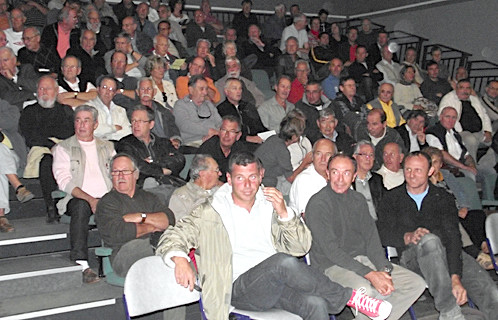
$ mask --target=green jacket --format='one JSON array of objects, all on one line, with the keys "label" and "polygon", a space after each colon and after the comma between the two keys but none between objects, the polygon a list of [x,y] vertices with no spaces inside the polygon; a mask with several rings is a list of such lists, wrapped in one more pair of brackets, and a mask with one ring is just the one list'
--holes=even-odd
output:
[{"label": "green jacket", "polygon": [[[175,227],[170,226],[161,237],[156,255],[162,256],[166,264],[173,265],[172,261],[166,258],[167,253],[173,251],[180,251],[187,254],[192,247],[196,249],[195,256],[199,274],[199,278],[202,289],[202,296],[204,311],[207,318],[219,320],[228,319],[232,287],[232,250],[228,234],[218,213],[211,205],[211,197],[197,207],[187,216],[177,223]],[[303,256],[308,252],[311,246],[311,232],[300,218],[296,216],[288,221],[280,221],[274,210],[271,229],[275,250],[295,256]]]}]

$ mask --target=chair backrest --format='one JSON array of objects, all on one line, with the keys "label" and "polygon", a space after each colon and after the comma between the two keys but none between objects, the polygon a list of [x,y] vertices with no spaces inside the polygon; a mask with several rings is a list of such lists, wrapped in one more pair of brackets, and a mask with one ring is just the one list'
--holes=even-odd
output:
[{"label": "chair backrest", "polygon": [[175,279],[174,270],[166,265],[159,256],[151,256],[141,259],[133,264],[127,274],[124,285],[124,294],[129,316],[131,317],[178,306],[198,301],[201,295],[195,290],[191,292],[178,284]]},{"label": "chair backrest", "polygon": [[195,154],[185,154],[184,156],[186,161],[184,167],[180,173],[179,176],[187,181],[189,181],[189,177],[188,176],[192,161],[195,156]]},{"label": "chair backrest", "polygon": [[486,219],[485,224],[485,228],[486,236],[488,240],[492,250],[494,254],[498,254],[498,213],[494,213],[489,215]]}]

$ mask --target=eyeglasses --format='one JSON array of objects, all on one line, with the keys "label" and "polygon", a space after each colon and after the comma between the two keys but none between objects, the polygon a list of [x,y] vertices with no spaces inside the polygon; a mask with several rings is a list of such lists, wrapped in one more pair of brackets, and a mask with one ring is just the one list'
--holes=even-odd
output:
[{"label": "eyeglasses", "polygon": [[367,158],[368,159],[373,159],[375,155],[374,154],[358,153],[359,156],[363,156]]},{"label": "eyeglasses", "polygon": [[147,123],[151,122],[151,120],[144,120],[132,119],[131,122],[131,124],[135,124],[136,123],[140,124]]},{"label": "eyeglasses", "polygon": [[111,91],[111,92],[116,91],[116,88],[111,87],[106,85],[104,85],[99,88],[106,90]]},{"label": "eyeglasses", "polygon": [[26,36],[22,37],[22,39],[24,42],[33,40],[35,38],[41,35],[33,35],[35,36],[28,37]]},{"label": "eyeglasses", "polygon": [[220,133],[224,134],[227,133],[234,135],[239,133],[240,131],[233,130],[229,130],[222,128],[220,129]]},{"label": "eyeglasses", "polygon": [[114,176],[125,175],[125,176],[130,175],[136,171],[136,169],[134,170],[115,170],[111,171],[111,175]]}]

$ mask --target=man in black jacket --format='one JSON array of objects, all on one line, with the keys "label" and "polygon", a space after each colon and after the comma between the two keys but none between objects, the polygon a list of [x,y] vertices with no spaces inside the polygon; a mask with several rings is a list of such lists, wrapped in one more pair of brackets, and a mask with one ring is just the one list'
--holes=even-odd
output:
[{"label": "man in black jacket", "polygon": [[167,205],[170,197],[175,188],[185,184],[177,177],[185,164],[185,157],[175,149],[169,139],[159,137],[152,133],[151,131],[155,124],[154,117],[154,111],[147,107],[143,106],[137,106],[131,117],[132,130],[132,134],[125,137],[120,140],[116,147],[117,151],[126,153],[132,156],[135,160],[140,171],[140,175],[137,183],[146,190],[155,194]]},{"label": "man in black jacket", "polygon": [[426,124],[427,120],[427,116],[425,112],[421,110],[411,110],[405,114],[406,123],[402,125],[395,128],[398,132],[403,140],[406,150],[410,152],[419,151],[428,146],[427,142],[425,138],[424,128]]},{"label": "man in black jacket", "polygon": [[432,174],[431,159],[427,154],[416,152],[406,156],[404,163],[404,172],[406,183],[386,193],[379,209],[379,219],[377,223],[382,245],[396,247],[400,256],[401,264],[425,277],[430,293],[434,296],[436,309],[440,312],[439,319],[464,319],[459,306],[467,302],[467,293],[472,300],[487,317],[492,318],[498,314],[498,289],[490,277],[478,264],[474,259],[462,251],[461,235],[458,226],[458,218],[456,205],[453,197],[445,191],[429,183],[428,177]]}]

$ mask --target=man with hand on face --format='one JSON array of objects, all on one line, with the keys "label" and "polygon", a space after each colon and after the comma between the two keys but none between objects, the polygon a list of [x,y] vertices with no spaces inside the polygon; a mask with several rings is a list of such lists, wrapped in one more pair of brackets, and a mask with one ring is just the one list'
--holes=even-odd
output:
[{"label": "man with hand on face", "polygon": [[422,152],[414,152],[405,157],[403,167],[406,183],[388,192],[384,196],[378,211],[380,217],[377,223],[383,246],[395,246],[399,255],[401,264],[414,271],[423,275],[431,294],[434,298],[436,308],[439,312],[439,319],[446,320],[461,320],[465,319],[459,306],[467,302],[467,294],[485,315],[490,319],[495,318],[498,313],[498,290],[494,282],[472,257],[462,251],[462,245],[461,236],[458,225],[458,215],[454,197],[441,188],[435,186],[428,180],[434,170],[431,163],[431,157]]},{"label": "man with hand on face", "polygon": [[404,142],[404,146],[408,152],[419,151],[424,148],[428,146],[426,139],[424,130],[427,120],[427,116],[425,112],[421,110],[411,110],[405,114],[406,118],[406,123],[400,126],[395,128],[395,129],[400,135]]},{"label": "man with hand on face", "polygon": [[[168,228],[161,238],[156,254],[162,257],[166,264],[175,268],[175,277],[179,284],[193,291],[196,277],[189,263],[187,254],[191,248],[196,248],[196,262],[198,260],[200,285],[203,289],[203,304],[206,317],[216,319],[227,319],[230,305],[240,309],[265,311],[275,307],[297,314],[305,319],[322,320],[329,319],[329,313],[335,314],[343,309],[345,305],[357,305],[359,312],[367,312],[365,306],[370,306],[370,318],[385,319],[390,313],[391,305],[363,295],[357,291],[337,285],[322,274],[293,257],[303,255],[308,251],[311,244],[311,235],[307,227],[293,210],[286,206],[281,192],[274,188],[260,186],[264,173],[261,163],[253,154],[242,152],[233,155],[230,160],[227,181],[213,196],[212,201],[205,201],[179,222],[176,227]],[[202,251],[202,255],[198,255],[197,251]]]},{"label": "man with hand on face", "polygon": [[[329,184],[312,196],[306,208],[306,223],[312,232],[313,242],[310,253],[311,266],[322,272],[331,279],[345,286],[365,288],[366,294],[371,295],[378,299],[390,302],[393,306],[391,315],[392,319],[399,319],[418,298],[425,289],[425,283],[420,276],[387,260],[374,221],[370,215],[365,196],[350,188],[356,176],[356,162],[351,158],[341,154],[337,154],[329,159],[327,173]],[[365,319],[365,315],[357,315],[356,319]]]}]

